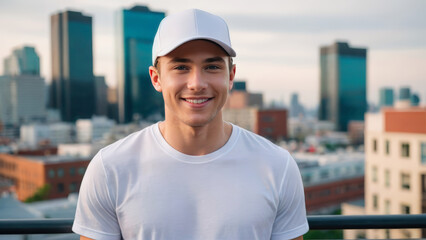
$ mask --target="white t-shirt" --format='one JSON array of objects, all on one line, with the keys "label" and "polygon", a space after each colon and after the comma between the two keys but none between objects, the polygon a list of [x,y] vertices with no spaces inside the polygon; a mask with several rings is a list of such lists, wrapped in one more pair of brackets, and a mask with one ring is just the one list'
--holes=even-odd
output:
[{"label": "white t-shirt", "polygon": [[86,172],[82,183],[73,229],[75,233],[95,239],[101,239],[176,240],[213,240],[290,239],[305,234],[309,229],[306,217],[304,192],[299,170],[296,163],[288,152],[261,137],[234,125],[231,136],[225,145],[216,151],[202,156],[192,156],[181,153],[170,146],[162,136],[157,123],[101,149],[91,162]]}]

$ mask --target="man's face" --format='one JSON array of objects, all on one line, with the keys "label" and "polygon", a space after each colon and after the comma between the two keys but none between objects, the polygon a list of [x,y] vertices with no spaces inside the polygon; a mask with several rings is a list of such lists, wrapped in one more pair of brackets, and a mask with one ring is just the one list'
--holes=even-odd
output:
[{"label": "man's face", "polygon": [[178,124],[182,123],[194,127],[198,127],[206,125],[214,120],[218,121],[222,121],[222,117],[221,110],[226,101],[229,91],[232,87],[235,71],[235,67],[229,68],[229,57],[224,50],[217,45],[209,41],[201,40],[195,40],[186,43],[180,46],[169,54],[158,59],[158,69],[150,66],[150,72],[152,83],[157,91],[162,92],[165,104],[165,112],[166,120]]}]

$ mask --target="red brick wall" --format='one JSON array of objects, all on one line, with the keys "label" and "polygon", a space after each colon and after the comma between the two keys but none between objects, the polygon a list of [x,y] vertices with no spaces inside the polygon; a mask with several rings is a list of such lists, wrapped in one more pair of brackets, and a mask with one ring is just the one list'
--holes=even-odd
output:
[{"label": "red brick wall", "polygon": [[417,133],[426,134],[426,108],[414,108],[407,110],[387,110],[384,112],[385,122],[385,131],[388,132],[411,133]]},{"label": "red brick wall", "polygon": [[[48,197],[49,199],[66,197],[72,192],[78,192],[80,187],[84,172],[79,172],[80,167],[85,170],[89,164],[90,160],[84,161],[79,161],[56,163],[52,163],[45,165],[45,181],[51,185],[50,193]],[[59,168],[63,170],[63,176],[58,176],[58,172]],[[49,175],[49,170],[53,170],[55,174],[52,178]],[[76,189],[74,190],[70,189],[70,184],[74,184]],[[59,184],[62,184],[63,188],[63,192],[59,190]],[[74,175],[71,174],[71,168],[75,169],[74,170]]]},{"label": "red brick wall", "polygon": [[259,110],[257,116],[257,124],[255,127],[255,133],[272,140],[278,140],[282,138],[287,138],[287,109],[274,109],[272,110]]},{"label": "red brick wall", "polygon": [[[78,191],[84,174],[79,173],[80,168],[86,169],[90,161],[89,159],[85,161],[80,160],[64,162],[50,163],[46,163],[39,161],[35,161],[25,157],[26,156],[20,156],[5,154],[0,154],[0,177],[13,180],[15,184],[17,198],[22,201],[33,195],[38,189],[46,184],[51,184],[51,190],[48,199],[67,197],[70,192],[71,194],[70,184],[75,184],[75,191]],[[63,169],[63,176],[61,177],[57,175],[59,169]],[[49,170],[54,170],[54,177],[49,177]],[[58,184],[63,184],[63,191],[58,191]],[[72,176],[70,172],[71,167],[75,169],[75,174]]]},{"label": "red brick wall", "polygon": [[308,187],[305,187],[305,198],[307,211],[308,213],[323,208],[337,205],[347,201],[355,200],[364,197],[364,177],[357,178],[349,179],[327,183]]},{"label": "red brick wall", "polygon": [[6,154],[0,154],[0,177],[8,179],[13,181],[15,187],[17,198],[22,201],[26,199],[30,196],[34,194],[36,190],[45,184],[44,177],[44,173],[43,164],[39,162],[29,160],[24,157]]}]

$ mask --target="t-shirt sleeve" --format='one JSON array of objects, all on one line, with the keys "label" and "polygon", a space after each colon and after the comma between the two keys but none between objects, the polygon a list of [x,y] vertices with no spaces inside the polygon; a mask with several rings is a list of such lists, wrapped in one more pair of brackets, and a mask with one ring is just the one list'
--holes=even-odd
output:
[{"label": "t-shirt sleeve", "polygon": [[279,202],[277,215],[273,226],[271,240],[292,239],[300,236],[306,233],[309,229],[306,214],[304,191],[303,185],[299,169],[294,159],[288,154],[287,164],[284,173],[280,188],[280,202]]},{"label": "t-shirt sleeve", "polygon": [[95,239],[116,240],[121,239],[120,227],[119,226],[116,214],[114,201],[111,196],[109,186],[112,186],[108,181],[108,177],[102,161],[101,152],[99,152],[91,161],[84,176],[80,189],[75,218],[72,229],[75,233],[84,236]]}]

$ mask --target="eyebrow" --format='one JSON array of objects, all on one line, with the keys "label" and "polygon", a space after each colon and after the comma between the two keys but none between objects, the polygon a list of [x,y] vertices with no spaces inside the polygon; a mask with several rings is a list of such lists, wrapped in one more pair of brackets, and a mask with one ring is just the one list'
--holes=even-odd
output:
[{"label": "eyebrow", "polygon": [[[170,60],[169,63],[188,63],[193,62],[190,59],[184,58],[175,57]],[[221,62],[225,62],[223,58],[218,56],[216,57],[208,58],[203,61],[204,63]]]},{"label": "eyebrow", "polygon": [[181,58],[176,57],[172,58],[169,62],[170,63],[186,63],[191,62],[190,60],[186,58]]},{"label": "eyebrow", "polygon": [[225,62],[223,58],[218,56],[217,57],[209,58],[203,61],[206,63],[217,62],[223,62],[223,63]]}]

